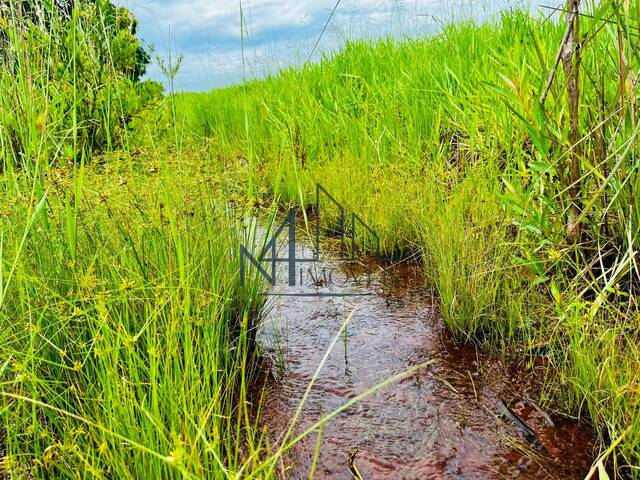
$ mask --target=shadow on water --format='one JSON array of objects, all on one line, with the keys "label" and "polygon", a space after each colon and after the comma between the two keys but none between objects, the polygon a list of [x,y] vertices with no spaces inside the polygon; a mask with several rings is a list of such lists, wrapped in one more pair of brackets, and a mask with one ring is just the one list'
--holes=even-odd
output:
[{"label": "shadow on water", "polygon": [[[411,376],[368,397],[327,424],[324,428],[315,478],[334,479],[352,479],[353,464],[365,479],[492,478],[584,478],[592,463],[594,442],[589,429],[562,418],[551,418],[527,399],[539,398],[541,367],[516,368],[473,347],[456,344],[446,330],[431,296],[420,287],[423,283],[418,265],[406,262],[391,268],[393,282],[382,281],[381,267],[373,262],[358,267],[356,275],[349,275],[335,256],[314,267],[325,273],[308,274],[308,266],[303,266],[302,287],[275,287],[275,293],[344,292],[361,296],[271,296],[271,310],[258,336],[270,364],[271,376],[265,387],[262,411],[262,421],[274,443],[285,432],[305,390],[334,336],[350,313],[355,312],[346,332],[331,353],[305,405],[297,429],[301,431],[357,395],[388,378],[413,366],[432,360],[431,364]],[[285,478],[309,478],[317,437],[313,434],[293,448],[284,459]],[[360,285],[322,284],[326,271],[341,272],[343,278],[360,278]],[[308,249],[298,246],[298,256],[312,255]],[[369,278],[366,272],[376,272]]]}]

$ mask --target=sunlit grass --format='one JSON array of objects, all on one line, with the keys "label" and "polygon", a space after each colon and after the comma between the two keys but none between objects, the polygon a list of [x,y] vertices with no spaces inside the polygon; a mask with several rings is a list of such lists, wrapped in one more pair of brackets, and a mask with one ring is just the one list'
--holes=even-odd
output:
[{"label": "sunlit grass", "polygon": [[[84,168],[82,188],[74,189],[82,198],[76,215],[75,261],[71,258],[64,191],[78,181],[55,169],[49,174],[64,176],[48,193],[46,222],[41,208],[29,226],[25,249],[4,240],[3,265],[17,265],[10,283],[6,284],[1,316],[3,328],[2,356],[5,360],[2,385],[4,464],[13,473],[41,472],[56,476],[84,472],[99,476],[162,477],[179,472],[191,477],[227,477],[223,469],[237,470],[252,454],[243,450],[254,443],[254,431],[246,396],[251,378],[253,338],[264,297],[257,296],[258,282],[240,286],[238,248],[244,237],[243,225],[229,210],[220,173],[193,163],[190,176],[174,177],[175,162],[167,162],[151,173],[143,162],[135,166],[139,173],[129,174],[130,163],[110,158],[106,168]],[[14,202],[14,211],[2,225],[4,239],[21,238],[24,225],[18,218],[29,218],[29,196],[24,203]]]},{"label": "sunlit grass", "polygon": [[[27,25],[11,1],[13,16],[0,16],[0,41],[12,47],[0,60],[0,171],[0,447],[3,470],[19,477],[159,478],[170,477],[247,478],[273,475],[277,460],[300,437],[291,431],[282,445],[272,446],[256,425],[257,402],[251,395],[255,328],[262,314],[261,282],[240,285],[238,246],[253,234],[245,219],[270,201],[311,205],[318,181],[378,232],[383,253],[396,258],[417,254],[422,260],[429,285],[437,292],[444,321],[460,341],[476,342],[509,354],[546,354],[554,371],[548,389],[566,412],[592,421],[605,446],[604,459],[614,472],[638,476],[640,388],[636,265],[638,212],[637,135],[634,82],[628,71],[620,88],[621,55],[631,67],[637,62],[638,5],[601,2],[582,26],[590,39],[583,51],[580,181],[583,233],[578,246],[566,240],[568,121],[563,75],[559,72],[543,110],[539,105],[563,35],[564,26],[513,12],[496,23],[451,25],[432,38],[347,43],[341,51],[317,64],[288,70],[278,76],[208,93],[171,96],[168,108],[142,107],[138,87],[117,68],[111,52],[97,51],[112,40],[95,22],[105,12],[74,9],[67,21],[51,15],[47,36],[41,26]],[[358,230],[358,245],[371,250],[371,238]],[[312,427],[318,431],[338,410]]]},{"label": "sunlit grass", "polygon": [[[251,165],[252,180],[283,200],[311,206],[317,181],[377,230],[384,254],[396,257],[420,253],[429,283],[436,290],[445,322],[461,341],[476,342],[510,353],[549,355],[556,374],[549,390],[566,411],[593,422],[605,445],[623,437],[608,456],[612,466],[635,476],[640,450],[637,411],[640,404],[636,308],[632,299],[638,277],[636,265],[636,123],[628,113],[636,105],[632,86],[627,86],[626,117],[620,117],[619,47],[629,60],[637,58],[635,6],[601,2],[582,21],[582,31],[588,41],[582,52],[581,157],[582,244],[574,245],[566,242],[566,216],[569,208],[566,166],[569,145],[565,79],[559,71],[542,109],[539,105],[564,34],[564,24],[507,13],[497,23],[452,25],[433,38],[352,42],[317,65],[288,70],[270,78],[204,94],[185,94],[178,97],[178,116],[192,140],[213,139],[219,156],[230,164]],[[371,248],[365,232],[356,232],[360,245]],[[621,25],[623,46],[616,44],[616,23]]]}]

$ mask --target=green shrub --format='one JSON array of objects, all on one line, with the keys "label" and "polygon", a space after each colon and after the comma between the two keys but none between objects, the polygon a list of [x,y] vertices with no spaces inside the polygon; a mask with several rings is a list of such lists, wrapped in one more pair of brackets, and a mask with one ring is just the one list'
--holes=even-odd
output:
[{"label": "green shrub", "polygon": [[137,22],[130,12],[105,0],[91,0],[54,2],[45,0],[27,1],[3,0],[0,4],[0,41],[2,48],[0,59],[0,117],[0,169],[17,168],[30,172],[48,165],[79,162],[82,154],[121,146],[127,142],[127,128],[133,116],[161,93],[156,83],[140,81],[151,58],[136,37]]}]

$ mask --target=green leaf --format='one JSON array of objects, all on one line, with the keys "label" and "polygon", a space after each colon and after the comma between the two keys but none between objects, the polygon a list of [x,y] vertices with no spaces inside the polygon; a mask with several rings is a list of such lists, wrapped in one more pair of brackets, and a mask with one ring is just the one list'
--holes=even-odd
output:
[{"label": "green leaf", "polygon": [[549,279],[549,277],[545,275],[543,276],[537,277],[533,282],[533,286],[536,286],[544,283],[548,281]]},{"label": "green leaf", "polygon": [[606,471],[606,469],[603,463],[602,459],[600,460],[599,460],[597,465],[598,467],[599,480],[609,480],[610,478]]},{"label": "green leaf", "polygon": [[556,302],[557,303],[561,303],[561,299],[562,299],[560,291],[556,283],[552,280],[550,283],[550,290],[553,297]]},{"label": "green leaf", "polygon": [[553,175],[556,173],[555,167],[548,162],[536,161],[531,161],[528,165],[531,169],[537,172],[543,173],[547,173]]}]

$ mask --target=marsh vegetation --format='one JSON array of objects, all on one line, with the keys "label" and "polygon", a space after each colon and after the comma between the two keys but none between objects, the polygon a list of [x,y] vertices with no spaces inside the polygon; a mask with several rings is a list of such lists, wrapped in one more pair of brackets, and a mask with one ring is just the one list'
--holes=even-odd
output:
[{"label": "marsh vegetation", "polygon": [[[640,477],[640,365],[637,254],[639,243],[637,70],[639,63],[640,3],[610,0],[586,4],[570,0],[552,20],[511,11],[488,23],[450,25],[431,37],[352,42],[318,62],[208,93],[162,93],[162,87],[142,76],[151,58],[136,38],[136,21],[130,13],[104,0],[0,0],[0,453],[4,473],[17,478],[46,477],[152,478],[171,477],[246,478],[276,476],[281,455],[293,445],[273,445],[259,426],[253,389],[261,346],[254,344],[255,330],[263,317],[265,284],[258,275],[241,285],[238,245],[253,234],[248,218],[271,215],[279,206],[312,206],[318,181],[377,230],[384,255],[419,258],[425,286],[434,290],[441,316],[455,340],[531,366],[543,356],[547,375],[542,403],[591,427],[600,442],[591,476]],[[171,79],[179,63],[165,59],[164,70]],[[372,246],[364,235],[358,240],[364,254]]]}]

